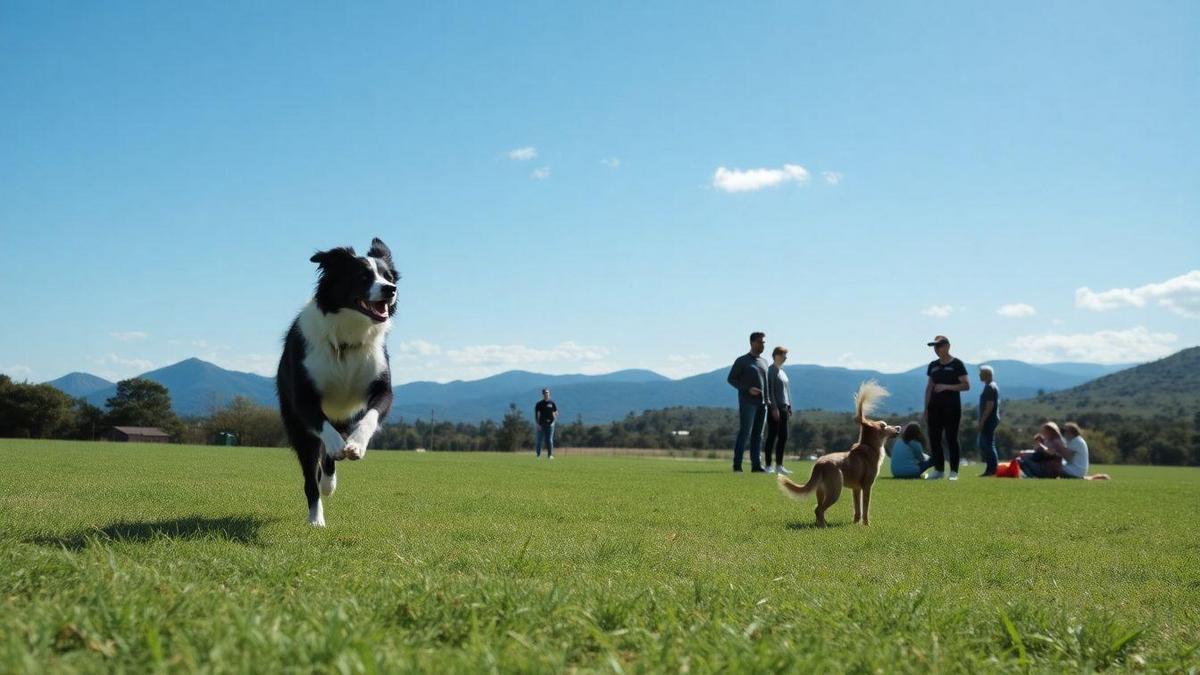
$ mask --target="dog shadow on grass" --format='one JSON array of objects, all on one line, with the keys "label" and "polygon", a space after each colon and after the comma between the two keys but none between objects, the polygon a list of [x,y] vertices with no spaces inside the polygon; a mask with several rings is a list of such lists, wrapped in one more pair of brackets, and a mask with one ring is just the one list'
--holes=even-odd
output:
[{"label": "dog shadow on grass", "polygon": [[261,545],[260,530],[271,521],[254,515],[234,515],[219,517],[189,516],[179,518],[144,521],[119,521],[102,527],[87,529],[63,536],[48,536],[31,538],[29,542],[41,545],[74,550],[80,550],[94,543],[118,542],[127,543],[146,543],[162,539],[176,541],[199,540],[220,540],[249,545]]}]

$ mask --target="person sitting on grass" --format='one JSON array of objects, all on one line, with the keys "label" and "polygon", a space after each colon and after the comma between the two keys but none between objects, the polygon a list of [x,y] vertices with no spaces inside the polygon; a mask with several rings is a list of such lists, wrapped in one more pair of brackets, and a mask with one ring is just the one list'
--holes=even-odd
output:
[{"label": "person sitting on grass", "polygon": [[1076,478],[1088,480],[1107,480],[1111,478],[1109,474],[1103,473],[1088,475],[1089,463],[1089,451],[1087,443],[1082,436],[1080,427],[1075,422],[1068,422],[1063,427],[1063,434],[1066,446],[1064,457],[1066,461],[1062,468],[1062,478]]},{"label": "person sitting on grass", "polygon": [[1034,439],[1037,448],[1021,452],[1012,462],[1002,464],[995,475],[999,477],[1056,478],[1077,478],[1087,480],[1111,480],[1111,475],[1104,473],[1088,475],[1089,461],[1089,451],[1079,426],[1072,422],[1065,424],[1062,433],[1054,422],[1046,422]]},{"label": "person sitting on grass", "polygon": [[894,478],[920,478],[923,472],[933,466],[933,461],[929,455],[925,454],[926,443],[920,424],[911,422],[906,425],[901,436],[893,445],[891,452],[891,471]]},{"label": "person sitting on grass", "polygon": [[1057,424],[1053,422],[1046,422],[1041,427],[1039,432],[1034,438],[1034,450],[1021,451],[1015,459],[1023,476],[1029,478],[1058,478],[1062,473],[1063,459],[1067,450],[1065,441]]}]

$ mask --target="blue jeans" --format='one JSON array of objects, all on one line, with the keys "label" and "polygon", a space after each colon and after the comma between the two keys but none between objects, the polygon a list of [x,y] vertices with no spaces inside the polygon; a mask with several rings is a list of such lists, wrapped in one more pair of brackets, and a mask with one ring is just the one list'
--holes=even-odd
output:
[{"label": "blue jeans", "polygon": [[540,457],[541,452],[544,442],[546,447],[548,456],[553,456],[553,442],[554,423],[546,424],[539,423],[537,428],[536,445],[536,456]]},{"label": "blue jeans", "polygon": [[750,455],[753,470],[762,470],[760,457],[764,425],[767,407],[761,404],[747,403],[739,403],[739,429],[734,448],[733,469],[740,472],[745,449],[748,441],[750,446]]},{"label": "blue jeans", "polygon": [[977,443],[982,459],[986,466],[985,473],[992,474],[996,473],[998,462],[998,456],[995,441],[995,434],[999,421],[995,420],[984,423],[978,436]]}]

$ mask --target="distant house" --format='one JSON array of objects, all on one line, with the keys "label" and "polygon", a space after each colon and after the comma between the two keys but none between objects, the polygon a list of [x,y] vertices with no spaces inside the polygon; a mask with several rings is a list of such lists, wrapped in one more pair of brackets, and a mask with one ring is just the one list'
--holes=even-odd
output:
[{"label": "distant house", "polygon": [[117,442],[150,442],[165,443],[170,441],[169,434],[156,427],[146,427],[114,426],[103,435],[107,440]]}]

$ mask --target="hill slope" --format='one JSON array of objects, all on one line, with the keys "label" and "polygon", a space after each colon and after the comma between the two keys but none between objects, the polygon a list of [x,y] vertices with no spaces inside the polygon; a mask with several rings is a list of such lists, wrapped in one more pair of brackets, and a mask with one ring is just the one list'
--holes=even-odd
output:
[{"label": "hill slope", "polygon": [[114,383],[100,377],[91,374],[76,371],[46,383],[60,390],[74,398],[84,397],[103,389],[115,387]]},{"label": "hill slope", "polygon": [[[169,390],[173,407],[177,413],[185,415],[198,415],[207,414],[215,407],[229,403],[236,396],[244,396],[262,405],[275,406],[276,400],[273,379],[251,373],[227,370],[196,358],[191,358],[172,365],[145,373],[139,376],[162,384]],[[87,401],[102,407],[108,398],[114,395],[117,388],[113,385],[87,395]]]},{"label": "hill slope", "polygon": [[1092,413],[1112,413],[1134,416],[1153,416],[1162,415],[1183,416],[1190,420],[1200,409],[1200,347],[1191,347],[1157,361],[1129,368],[1062,391],[1044,395],[1035,400],[1015,402],[1008,409],[1013,412],[1041,413],[1050,416],[1086,411]]}]

